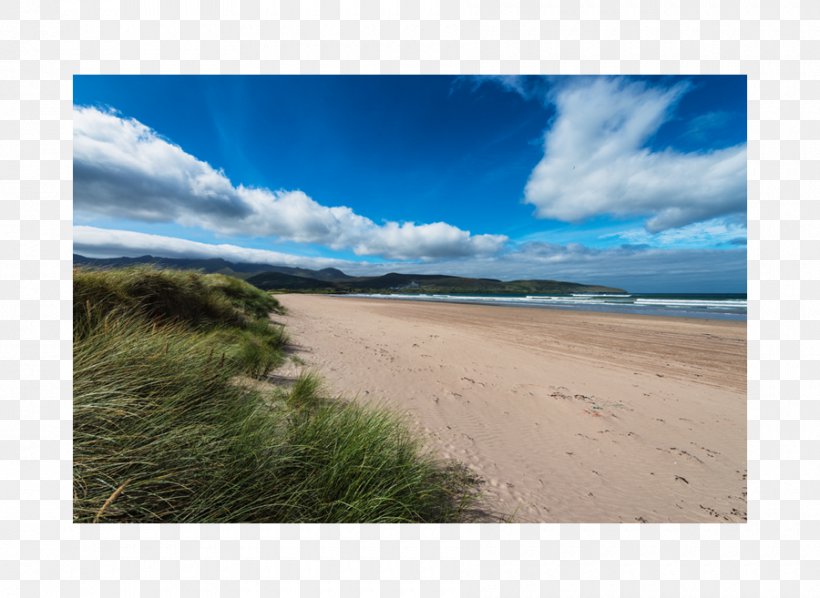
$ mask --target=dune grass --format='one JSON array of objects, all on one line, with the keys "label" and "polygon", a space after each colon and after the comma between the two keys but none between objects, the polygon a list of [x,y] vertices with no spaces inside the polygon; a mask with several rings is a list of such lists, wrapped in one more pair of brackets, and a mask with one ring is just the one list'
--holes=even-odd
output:
[{"label": "dune grass", "polygon": [[440,522],[464,520],[475,497],[475,480],[461,468],[441,464],[427,454],[400,419],[389,412],[339,400],[326,400],[316,375],[303,376],[290,388],[260,383],[242,383],[250,377],[262,377],[281,362],[287,338],[283,329],[268,322],[267,313],[282,310],[274,298],[242,281],[219,275],[139,268],[101,271],[75,270],[74,407],[74,517],[77,522]]},{"label": "dune grass", "polygon": [[240,367],[240,371],[260,378],[282,363],[282,348],[288,340],[283,328],[272,326],[268,319],[270,313],[281,313],[282,308],[274,297],[240,280],[218,274],[204,275],[194,271],[162,270],[147,266],[102,270],[74,269],[74,336],[81,341],[96,328],[108,326],[122,318],[140,317],[152,323],[154,327],[173,324],[209,335],[211,350],[222,364],[227,360]]},{"label": "dune grass", "polygon": [[274,297],[240,280],[219,274],[202,274],[194,271],[164,270],[146,266],[128,268],[95,270],[74,268],[74,324],[81,334],[85,324],[93,325],[101,316],[115,310],[140,313],[156,321],[168,322],[172,321],[183,322],[190,326],[220,326],[245,327],[254,321],[265,320],[270,312],[281,312],[281,307]]}]

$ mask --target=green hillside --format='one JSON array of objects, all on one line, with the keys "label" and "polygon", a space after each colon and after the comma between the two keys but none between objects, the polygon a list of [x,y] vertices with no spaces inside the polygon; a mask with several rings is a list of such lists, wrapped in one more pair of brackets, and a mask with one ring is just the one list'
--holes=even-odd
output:
[{"label": "green hillside", "polygon": [[504,281],[486,278],[470,278],[432,274],[414,274],[390,273],[379,276],[352,277],[335,268],[316,270],[295,267],[247,263],[235,263],[220,259],[191,259],[144,256],[133,258],[109,258],[99,259],[75,255],[74,264],[92,268],[117,268],[138,265],[151,265],[167,269],[198,270],[207,273],[221,273],[244,279],[259,289],[290,292],[367,293],[458,293],[531,294],[608,293],[625,293],[623,289],[604,286],[552,280],[522,280]]}]

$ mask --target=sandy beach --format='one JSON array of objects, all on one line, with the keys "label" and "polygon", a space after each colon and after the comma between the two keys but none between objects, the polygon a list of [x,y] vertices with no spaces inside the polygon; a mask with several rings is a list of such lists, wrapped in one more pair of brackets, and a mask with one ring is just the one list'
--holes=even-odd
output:
[{"label": "sandy beach", "polygon": [[289,312],[274,319],[285,324],[304,366],[319,373],[331,393],[381,404],[406,415],[436,455],[461,461],[484,480],[485,509],[514,522],[735,522],[746,521],[746,322],[622,315],[545,309],[365,299],[294,294],[278,296]]}]

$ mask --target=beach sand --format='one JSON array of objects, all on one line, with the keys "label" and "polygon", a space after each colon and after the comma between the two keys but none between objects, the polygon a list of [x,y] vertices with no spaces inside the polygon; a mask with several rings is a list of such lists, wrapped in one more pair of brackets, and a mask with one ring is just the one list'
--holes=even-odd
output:
[{"label": "beach sand", "polygon": [[483,479],[484,509],[515,522],[733,522],[746,521],[746,322],[638,316],[545,309],[295,295],[279,295],[289,314],[274,319],[286,324],[299,357],[322,377],[329,392],[362,401],[378,403],[408,416],[437,455],[464,463]]}]

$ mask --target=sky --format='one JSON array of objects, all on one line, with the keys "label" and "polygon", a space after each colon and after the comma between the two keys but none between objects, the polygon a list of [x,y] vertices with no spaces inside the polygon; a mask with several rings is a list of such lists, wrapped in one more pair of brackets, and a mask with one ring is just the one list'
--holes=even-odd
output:
[{"label": "sky", "polygon": [[397,272],[434,273],[511,279],[542,278],[615,286],[638,292],[746,292],[746,80],[744,76],[665,76],[643,77],[577,76],[93,76],[74,76],[74,252],[93,257],[137,256],[206,257],[317,268],[332,266],[357,275]]}]

